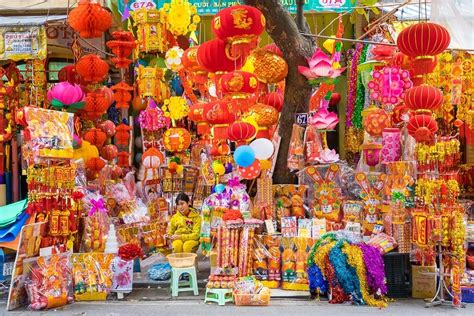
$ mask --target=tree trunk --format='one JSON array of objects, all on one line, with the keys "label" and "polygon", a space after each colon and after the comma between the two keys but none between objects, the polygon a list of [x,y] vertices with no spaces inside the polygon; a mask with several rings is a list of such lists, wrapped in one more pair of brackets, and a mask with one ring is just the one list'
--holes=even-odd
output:
[{"label": "tree trunk", "polygon": [[275,43],[281,50],[288,65],[288,75],[286,79],[284,102],[284,106],[280,117],[279,134],[281,137],[281,141],[275,169],[273,176],[273,180],[275,184],[291,184],[295,182],[295,175],[291,173],[287,166],[287,159],[291,136],[292,127],[295,122],[295,113],[302,112],[307,112],[312,89],[308,84],[305,77],[298,73],[298,66],[307,66],[306,58],[312,55],[315,46],[314,41],[310,38],[302,36],[295,21],[288,11],[282,6],[279,0],[245,0],[245,4],[253,6],[260,10],[264,15],[266,19],[266,30]]}]

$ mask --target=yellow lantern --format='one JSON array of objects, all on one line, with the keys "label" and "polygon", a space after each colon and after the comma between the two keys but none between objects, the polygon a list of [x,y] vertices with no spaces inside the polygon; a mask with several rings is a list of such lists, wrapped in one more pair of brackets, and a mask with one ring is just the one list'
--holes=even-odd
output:
[{"label": "yellow lantern", "polygon": [[137,29],[137,44],[136,48],[137,52],[142,52],[146,53],[153,52],[164,52],[168,50],[169,44],[167,33],[167,13],[162,9],[148,9],[142,8],[135,11],[131,12],[134,21],[134,25]]},{"label": "yellow lantern", "polygon": [[157,102],[161,102],[164,98],[165,99],[169,97],[169,90],[167,86],[164,82],[164,77],[165,73],[164,69],[152,67],[144,67],[140,65],[137,70],[139,93],[142,98],[150,97],[154,97]]}]

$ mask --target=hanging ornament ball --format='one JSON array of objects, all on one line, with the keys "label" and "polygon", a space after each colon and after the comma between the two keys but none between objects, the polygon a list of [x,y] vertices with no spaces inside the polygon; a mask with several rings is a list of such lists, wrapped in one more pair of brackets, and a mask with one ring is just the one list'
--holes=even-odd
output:
[{"label": "hanging ornament ball", "polygon": [[237,148],[234,153],[234,161],[241,167],[245,168],[250,166],[254,163],[255,159],[255,153],[253,149],[249,146],[248,145],[244,145]]},{"label": "hanging ornament ball", "polygon": [[216,185],[215,185],[214,189],[215,193],[219,194],[223,193],[225,189],[225,185],[223,184],[218,184]]},{"label": "hanging ornament ball", "polygon": [[254,150],[256,159],[263,160],[269,159],[273,154],[274,150],[274,147],[273,142],[265,138],[259,138],[250,143],[250,147]]}]

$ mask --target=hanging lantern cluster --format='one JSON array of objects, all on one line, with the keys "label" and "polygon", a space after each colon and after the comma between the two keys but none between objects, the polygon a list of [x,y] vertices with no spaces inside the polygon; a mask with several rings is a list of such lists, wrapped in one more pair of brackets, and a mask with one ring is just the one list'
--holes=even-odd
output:
[{"label": "hanging lantern cluster", "polygon": [[205,117],[204,116],[204,109],[205,103],[199,102],[201,103],[196,103],[190,106],[188,116],[188,118],[196,124],[197,128],[197,134],[200,135],[208,135],[210,132],[210,128],[208,123]]},{"label": "hanging lantern cluster", "polygon": [[124,82],[120,82],[120,83],[113,86],[111,88],[114,92],[114,99],[116,102],[116,108],[119,109],[128,109],[129,107],[129,103],[132,99],[131,91],[133,91],[133,87],[130,86]]},{"label": "hanging lantern cluster", "polygon": [[98,90],[98,91],[91,92],[87,93],[85,100],[85,105],[82,116],[84,119],[95,120],[100,118],[104,114],[105,114],[111,102],[110,98],[104,93]]},{"label": "hanging lantern cluster", "polygon": [[68,22],[71,27],[80,34],[81,38],[96,38],[100,36],[112,26],[112,14],[104,8],[96,0],[80,0],[77,7],[72,10],[71,11],[68,16]]},{"label": "hanging lantern cluster", "polygon": [[97,55],[93,54],[82,56],[76,64],[76,71],[82,79],[84,81],[88,83],[97,83],[101,82],[105,79],[108,74],[109,70],[108,64]]},{"label": "hanging lantern cluster", "polygon": [[116,68],[127,68],[133,60],[127,58],[131,55],[133,50],[136,45],[135,40],[131,32],[123,31],[116,31],[111,34],[113,39],[105,44],[113,51],[111,52],[117,56],[111,59],[114,64]]},{"label": "hanging lantern cluster", "polygon": [[227,139],[227,128],[236,118],[235,114],[229,106],[228,102],[224,100],[217,100],[208,103],[204,106],[203,115],[206,120],[211,126],[212,136],[217,140],[223,140]]}]

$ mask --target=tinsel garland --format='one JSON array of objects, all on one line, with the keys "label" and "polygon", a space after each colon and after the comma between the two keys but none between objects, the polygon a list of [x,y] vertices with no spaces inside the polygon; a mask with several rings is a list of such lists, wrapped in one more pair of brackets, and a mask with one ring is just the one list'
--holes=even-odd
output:
[{"label": "tinsel garland", "polygon": [[309,283],[309,288],[311,292],[317,292],[319,289],[319,293],[326,293],[328,289],[328,284],[327,280],[323,276],[322,272],[317,265],[313,265],[307,268],[307,270]]},{"label": "tinsel garland", "polygon": [[[362,112],[364,108],[365,98],[365,88],[362,82],[362,77],[357,71],[355,75],[357,79],[356,88],[356,92],[355,105],[352,114],[352,123],[355,128],[360,129],[362,128]],[[366,60],[367,51],[369,46],[368,45],[364,45],[359,57],[358,64],[365,62]]]},{"label": "tinsel garland", "polygon": [[346,109],[346,126],[351,128],[352,124],[352,117],[355,105],[356,97],[356,89],[359,75],[358,77],[357,67],[359,63],[359,59],[363,49],[363,45],[359,43],[356,46],[354,54],[352,59],[350,62],[350,68],[348,80],[347,108]]},{"label": "tinsel garland", "polygon": [[359,285],[358,275],[353,267],[347,264],[347,256],[342,250],[343,246],[348,243],[345,241],[338,241],[336,245],[333,247],[329,253],[329,257],[330,261],[334,268],[336,277],[338,281],[345,293],[351,295],[353,302],[357,304],[364,304],[364,303],[360,289],[360,283]]},{"label": "tinsel garland", "polygon": [[334,267],[331,264],[329,259],[329,255],[326,255],[324,259],[324,268],[326,274],[331,291],[331,298],[329,302],[329,303],[334,304],[343,303],[347,301],[350,301],[350,297],[344,291],[337,280],[337,276],[336,278]]},{"label": "tinsel garland", "polygon": [[362,251],[363,257],[366,267],[366,276],[368,285],[371,290],[375,293],[380,291],[380,294],[383,295],[387,294],[387,287],[385,283],[385,277],[384,262],[379,250],[375,247],[365,244],[359,244],[358,246]]},{"label": "tinsel garland", "polygon": [[357,245],[353,245],[345,244],[342,249],[342,253],[344,253],[347,257],[347,262],[350,266],[356,273],[359,286],[359,290],[363,299],[366,304],[370,306],[381,307],[386,307],[387,305],[386,301],[375,299],[369,292],[369,287],[366,278],[366,266],[363,257],[362,250]]}]

